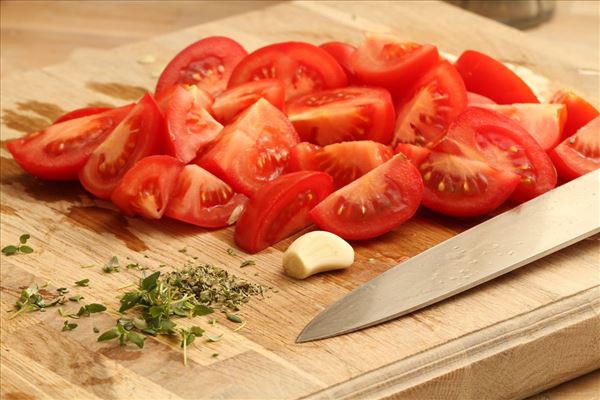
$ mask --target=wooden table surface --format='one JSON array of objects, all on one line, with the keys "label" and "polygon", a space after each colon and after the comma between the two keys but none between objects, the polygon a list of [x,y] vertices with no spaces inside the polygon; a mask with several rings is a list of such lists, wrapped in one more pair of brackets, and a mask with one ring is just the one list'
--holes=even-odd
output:
[{"label": "wooden table surface", "polygon": [[[24,70],[35,69],[63,61],[73,50],[85,48],[106,49],[189,26],[266,6],[274,2],[208,2],[201,4],[197,2],[171,2],[167,4],[159,2],[88,2],[84,3],[62,2],[22,2],[1,2],[2,33],[1,78]],[[559,2],[555,21],[532,30],[530,34],[556,41],[557,52],[562,45],[566,54],[574,54],[584,60],[592,60],[589,65],[582,66],[597,71],[598,49],[598,2]],[[600,397],[600,373],[596,372],[536,395],[535,399],[578,399]],[[573,41],[576,45],[567,47]]]}]

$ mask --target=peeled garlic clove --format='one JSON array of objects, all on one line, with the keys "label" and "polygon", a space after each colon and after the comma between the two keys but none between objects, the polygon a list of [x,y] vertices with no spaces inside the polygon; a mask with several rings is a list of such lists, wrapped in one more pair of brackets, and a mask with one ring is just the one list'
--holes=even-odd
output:
[{"label": "peeled garlic clove", "polygon": [[331,270],[348,268],[354,261],[354,251],[352,246],[343,239],[332,233],[324,231],[313,231],[303,235],[294,241],[284,253],[282,261],[285,273],[289,276],[298,279],[303,279],[317,273]]}]

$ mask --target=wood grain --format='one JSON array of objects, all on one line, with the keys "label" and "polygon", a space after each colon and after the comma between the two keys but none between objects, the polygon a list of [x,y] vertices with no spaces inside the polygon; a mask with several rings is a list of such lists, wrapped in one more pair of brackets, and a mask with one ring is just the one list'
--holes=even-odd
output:
[{"label": "wood grain", "polygon": [[[600,343],[598,238],[587,240],[487,284],[402,319],[343,337],[299,345],[293,343],[297,334],[310,319],[330,303],[391,266],[469,227],[478,221],[453,221],[424,211],[392,233],[365,243],[356,243],[357,261],[351,269],[296,281],[282,275],[279,258],[289,239],[255,256],[256,266],[242,270],[237,266],[247,255],[230,256],[226,251],[232,244],[232,230],[206,231],[169,220],[157,222],[122,217],[109,203],[91,198],[77,183],[44,183],[23,173],[3,147],[0,151],[2,222],[0,230],[3,245],[9,244],[24,232],[30,232],[34,254],[2,257],[0,313],[2,372],[1,396],[116,398],[245,398],[356,397],[460,398],[519,397],[529,395],[599,367]],[[426,18],[410,3],[367,8],[359,3],[297,3],[279,4],[268,9],[231,17],[107,51],[79,51],[65,64],[13,75],[2,81],[2,141],[49,123],[58,112],[91,103],[123,104],[154,85],[157,71],[182,47],[200,37],[212,34],[229,34],[252,50],[267,42],[295,39],[318,43],[333,38],[359,41],[361,30],[392,30],[412,40],[438,42],[444,50],[458,54],[467,44],[534,70],[529,79],[542,75],[552,79],[540,89],[547,91],[565,82],[593,99],[593,77],[578,75],[576,65],[589,60],[565,60],[554,56],[550,45],[532,40],[516,31],[438,3],[439,19]],[[225,335],[219,343],[200,342],[189,352],[190,365],[184,369],[176,340],[148,338],[145,350],[95,342],[94,325],[102,331],[113,326],[119,288],[136,282],[141,273],[132,269],[115,274],[101,273],[101,267],[113,254],[159,269],[159,264],[180,265],[194,255],[251,281],[279,289],[262,300],[252,300],[241,312],[248,324],[241,330],[220,315],[217,327],[210,327],[204,317],[188,322]],[[111,312],[80,320],[82,325],[72,332],[60,332],[63,320],[54,309],[7,320],[20,288],[35,282],[50,282],[49,291],[62,286],[84,295],[86,301],[106,304]],[[73,288],[74,280],[91,278],[90,288]],[[149,53],[157,59],[154,64],[141,64],[137,61]],[[452,35],[433,34],[447,29]],[[187,245],[188,254],[176,252]],[[97,268],[81,269],[93,263]],[[472,32],[486,33],[480,38]]]}]

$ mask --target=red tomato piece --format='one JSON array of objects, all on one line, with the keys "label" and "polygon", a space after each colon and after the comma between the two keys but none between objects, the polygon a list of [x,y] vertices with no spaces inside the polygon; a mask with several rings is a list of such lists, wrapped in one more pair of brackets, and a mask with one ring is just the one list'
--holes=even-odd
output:
[{"label": "red tomato piece", "polygon": [[230,88],[252,81],[274,78],[280,79],[285,85],[286,100],[298,95],[318,90],[343,87],[347,85],[347,78],[342,68],[334,58],[324,50],[310,44],[301,42],[284,42],[269,45],[259,49],[245,57],[233,71],[228,86]]},{"label": "red tomato piece", "polygon": [[333,191],[332,178],[325,173],[316,171],[300,171],[281,176],[260,188],[250,200],[246,208],[239,218],[235,231],[235,240],[239,247],[250,253],[255,253],[264,249],[271,245],[280,241],[310,225],[309,211],[318,204]]},{"label": "red tomato piece", "polygon": [[454,65],[463,79],[467,90],[487,97],[499,104],[526,103],[538,103],[539,101],[529,86],[515,73],[501,62],[491,57],[479,52],[472,50],[468,50],[463,52]]},{"label": "red tomato piece", "polygon": [[80,182],[91,193],[101,198],[109,199],[114,189],[122,177],[136,162],[145,157],[158,153],[164,148],[165,138],[165,125],[160,110],[151,95],[147,93],[142,98],[131,110],[121,122],[93,152],[79,173]]},{"label": "red tomato piece", "polygon": [[170,87],[177,84],[195,85],[214,96],[224,90],[234,68],[247,54],[246,50],[237,42],[226,37],[214,36],[202,39],[188,46],[176,55],[165,68],[159,77],[155,92],[155,96],[159,97]]},{"label": "red tomato piece", "polygon": [[595,118],[599,116],[600,112],[595,107],[573,92],[567,91],[557,91],[550,100],[550,103],[557,104],[564,104],[566,107],[567,118],[564,126],[562,139],[566,138],[572,135]]},{"label": "red tomato piece", "polygon": [[427,148],[419,146],[408,144],[403,143],[399,143],[394,150],[394,154],[402,153],[417,167],[430,155],[431,151]]},{"label": "red tomato piece", "polygon": [[467,92],[467,98],[468,106],[482,105],[485,104],[497,104],[494,101],[484,96],[471,92]]},{"label": "red tomato piece", "polygon": [[439,59],[437,48],[432,45],[424,45],[408,42],[403,42],[395,36],[371,33],[365,33],[366,38],[359,48],[353,53],[351,60],[352,69],[360,82],[368,85],[385,87],[394,97],[401,97],[410,92],[415,82],[430,69],[438,63]]},{"label": "red tomato piece", "polygon": [[164,115],[174,94],[182,90],[186,90],[194,98],[194,102],[198,107],[202,107],[208,110],[209,112],[212,111],[212,105],[214,102],[214,98],[210,94],[194,85],[181,85],[177,84],[170,87],[163,92],[160,97],[155,98],[159,108]]},{"label": "red tomato piece", "polygon": [[372,238],[383,234],[402,224],[413,216],[421,202],[423,191],[423,183],[418,170],[404,155],[396,155],[391,159],[349,184],[331,194],[310,212],[311,219],[321,228],[336,234],[347,240],[358,240]]},{"label": "red tomato piece", "polygon": [[160,219],[164,213],[172,193],[176,186],[178,177],[184,165],[181,161],[173,157],[164,155],[157,155],[142,158],[126,172],[115,188],[111,196],[111,201],[126,215],[131,217],[137,215],[151,219]]},{"label": "red tomato piece", "polygon": [[238,114],[256,102],[259,98],[263,98],[279,109],[285,111],[285,88],[283,82],[278,79],[263,79],[265,80],[252,81],[227,90],[223,92],[215,98],[215,102],[212,106],[212,111],[215,118],[219,121],[224,124],[230,123]]},{"label": "red tomato piece", "polygon": [[251,196],[259,187],[281,175],[287,163],[290,149],[300,141],[292,125],[284,114],[266,100],[261,98],[244,112],[231,124],[226,126],[213,144],[204,154],[200,156],[196,163],[225,181],[236,191]]},{"label": "red tomato piece", "polygon": [[560,141],[564,124],[567,117],[564,105],[550,104],[540,104],[536,103],[520,104],[515,103],[510,105],[481,104],[476,106],[497,112],[506,116],[517,122],[530,134],[545,151],[548,151],[556,146]]},{"label": "red tomato piece", "polygon": [[346,43],[334,41],[319,45],[320,48],[326,51],[334,58],[335,58],[346,74],[349,83],[357,83],[356,78],[352,69],[351,60],[352,55],[356,51],[356,47]]},{"label": "red tomato piece", "polygon": [[600,168],[600,115],[581,128],[573,135],[566,139],[550,152],[550,156],[556,167],[560,177],[565,180],[571,180],[590,172]]},{"label": "red tomato piece", "polygon": [[94,150],[115,128],[126,116],[134,105],[130,105],[99,113],[59,122],[41,131],[8,142],[7,147],[18,164],[29,173],[42,179],[55,180],[69,180],[76,179],[79,171],[84,165]]},{"label": "red tomato piece", "polygon": [[245,207],[248,200],[246,196],[234,192],[232,188],[214,175],[195,164],[189,164],[184,167],[179,176],[176,187],[172,194],[165,213],[168,217],[206,228],[220,228],[234,224]]},{"label": "red tomato piece", "polygon": [[424,146],[437,140],[442,137],[450,124],[467,106],[467,93],[461,78],[455,68],[448,61],[442,61],[415,85],[416,89],[415,93],[399,106],[394,135],[391,145],[395,146],[399,143],[406,143]]},{"label": "red tomato piece", "polygon": [[304,170],[319,170],[318,164],[315,158],[315,154],[321,147],[308,142],[300,142],[290,150],[286,172],[292,172]]},{"label": "red tomato piece", "polygon": [[295,98],[288,103],[287,108],[288,115],[302,140],[321,145],[325,145],[344,141],[361,140],[373,140],[386,144],[390,141],[394,124],[395,112],[390,94],[385,89],[364,87],[347,87],[343,88],[314,92]]},{"label": "red tomato piece", "polygon": [[193,94],[181,87],[177,87],[171,98],[168,106],[164,115],[168,134],[167,139],[167,153],[177,158],[183,162],[188,163],[194,159],[198,153],[215,139],[224,127],[215,120],[201,104],[196,103]]},{"label": "red tomato piece", "polygon": [[55,120],[52,124],[56,124],[70,120],[79,118],[100,113],[113,109],[109,107],[85,107],[83,108],[76,109],[66,113]]},{"label": "red tomato piece", "polygon": [[477,107],[468,109],[455,119],[449,128],[446,137],[436,145],[434,149],[488,163],[492,167],[501,171],[507,171],[520,175],[521,180],[512,195],[511,200],[521,202],[531,199],[555,187],[557,182],[556,171],[551,161],[546,153],[530,135],[516,122],[500,114]]}]

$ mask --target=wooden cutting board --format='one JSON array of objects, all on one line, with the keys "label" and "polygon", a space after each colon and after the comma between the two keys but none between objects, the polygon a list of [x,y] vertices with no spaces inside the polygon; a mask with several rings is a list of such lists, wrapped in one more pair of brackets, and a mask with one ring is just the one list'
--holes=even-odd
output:
[{"label": "wooden cutting board", "polygon": [[[293,342],[302,328],[327,305],[390,267],[480,222],[453,220],[424,211],[393,232],[375,240],[355,244],[357,263],[347,271],[320,275],[304,281],[289,280],[281,272],[281,253],[291,241],[287,240],[254,256],[227,253],[232,244],[233,229],[207,231],[166,219],[159,222],[124,218],[109,203],[92,198],[76,183],[52,183],[35,180],[20,169],[3,146],[1,150],[1,246],[13,244],[21,233],[30,232],[33,255],[1,256],[1,396],[6,399],[61,398],[354,398],[399,397],[437,399],[460,398],[475,399],[524,397],[600,367],[600,277],[598,237],[589,239],[501,278],[407,317],[350,335],[300,345]],[[598,105],[598,75],[589,74],[590,65],[597,69],[597,60],[566,58],[548,45],[512,29],[441,3],[341,3],[291,2],[221,20],[107,51],[80,51],[64,64],[12,76],[2,82],[2,141],[42,128],[64,111],[89,104],[119,105],[136,99],[146,89],[151,90],[162,67],[179,49],[201,37],[216,34],[231,36],[251,50],[273,41],[302,40],[317,43],[334,39],[359,43],[362,30],[394,32],[408,40],[437,43],[446,52],[457,54],[466,48],[476,48],[516,65],[542,96],[559,87],[572,87]],[[190,322],[225,336],[217,344],[198,340],[189,352],[189,365],[184,368],[177,340],[148,338],[144,350],[97,342],[93,327],[103,331],[112,327],[122,287],[136,282],[141,273],[132,269],[106,275],[100,268],[113,254],[162,271],[160,264],[179,266],[194,256],[261,285],[273,288],[263,300],[253,300],[240,312],[247,324],[241,329],[220,315],[214,328],[201,316]],[[54,308],[8,320],[20,289],[34,282],[49,282],[48,292],[62,286],[85,296],[85,302],[102,302],[113,312],[78,320],[79,327],[71,332],[60,332],[64,320]],[[89,288],[75,288],[73,282],[87,277],[91,282]],[[257,264],[240,270],[240,261],[250,258]]]}]

